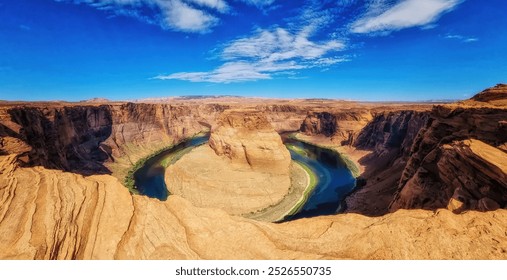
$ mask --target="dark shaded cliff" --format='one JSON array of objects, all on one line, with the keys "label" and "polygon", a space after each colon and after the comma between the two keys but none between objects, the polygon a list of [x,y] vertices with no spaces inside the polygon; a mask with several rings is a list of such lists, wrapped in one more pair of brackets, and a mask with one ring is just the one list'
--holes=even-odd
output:
[{"label": "dark shaded cliff", "polygon": [[352,109],[354,110],[349,110],[337,112],[329,112],[325,111],[317,112],[309,112],[299,128],[301,132],[307,135],[323,135],[331,138],[342,145],[352,145],[360,132],[361,132],[365,125],[367,125],[372,118],[372,116],[369,110],[361,109]]},{"label": "dark shaded cliff", "polygon": [[20,126],[20,130],[10,135],[22,141],[31,148],[25,155],[27,159],[23,162],[27,165],[40,165],[49,168],[71,171],[79,171],[84,174],[99,173],[109,173],[102,163],[110,158],[110,148],[101,144],[112,134],[112,116],[108,106],[81,106],[69,108],[65,107],[57,109],[28,107],[18,107],[7,110],[12,122]]},{"label": "dark shaded cliff", "polygon": [[148,146],[159,147],[167,146],[182,139],[208,129],[217,114],[229,107],[213,104],[188,106],[180,105],[123,103],[125,104],[89,106],[46,106],[34,107],[18,106],[10,108],[2,108],[0,132],[0,154],[18,153],[23,164],[29,166],[41,165],[50,168],[84,174],[103,174],[112,172],[104,163],[112,163],[119,158],[126,157],[138,151],[149,150]]},{"label": "dark shaded cliff", "polygon": [[353,144],[357,149],[373,151],[358,161],[366,167],[362,175],[359,177],[361,184],[346,200],[347,210],[349,212],[359,213],[372,216],[382,215],[388,212],[389,205],[393,198],[397,188],[403,170],[410,157],[411,148],[416,137],[421,129],[426,123],[429,117],[429,113],[407,110],[401,111],[375,113],[374,118],[361,131]]}]

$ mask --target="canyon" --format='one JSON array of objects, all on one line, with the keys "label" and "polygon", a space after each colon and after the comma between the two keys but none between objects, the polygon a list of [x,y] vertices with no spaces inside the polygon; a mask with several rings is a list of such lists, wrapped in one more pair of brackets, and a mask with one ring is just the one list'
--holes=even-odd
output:
[{"label": "canyon", "polygon": [[[468,100],[446,104],[412,103],[373,103],[318,99],[300,100],[226,97],[190,98],[128,102],[111,102],[104,100],[77,103],[49,102],[30,103],[0,102],[0,259],[507,259],[507,86],[500,84]],[[279,223],[272,223],[246,218],[240,214],[265,207],[279,200],[289,188],[290,158],[277,133],[293,132],[295,138],[339,151],[356,169],[357,187],[345,200],[342,213]],[[211,133],[210,143],[195,149],[166,170],[166,181],[171,194],[165,202],[132,193],[122,184],[126,175],[139,160],[202,132]],[[230,189],[241,178],[254,178],[242,187]],[[231,165],[237,171],[256,176],[231,176]],[[198,175],[206,173],[214,175],[214,182]]]}]

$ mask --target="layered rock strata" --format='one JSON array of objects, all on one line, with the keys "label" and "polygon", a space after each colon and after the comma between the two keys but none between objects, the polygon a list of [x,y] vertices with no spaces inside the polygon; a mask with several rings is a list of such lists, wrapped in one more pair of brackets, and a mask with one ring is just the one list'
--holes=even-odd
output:
[{"label": "layered rock strata", "polygon": [[507,138],[507,127],[502,124],[507,118],[507,110],[492,108],[464,108],[448,106],[441,106],[434,109],[427,125],[420,133],[413,145],[410,159],[407,164],[400,179],[396,196],[391,204],[390,210],[394,211],[401,208],[413,208],[434,209],[446,207],[451,202],[464,204],[459,207],[450,205],[455,211],[474,210],[489,210],[506,206],[507,200],[506,194],[507,190],[505,162],[507,158],[506,148]]},{"label": "layered rock strata", "polygon": [[446,210],[433,211],[413,210],[409,211],[401,210],[383,217],[373,218],[354,214],[320,217],[279,224],[265,223],[232,216],[221,210],[195,207],[183,198],[174,195],[164,202],[141,196],[131,196],[118,180],[108,175],[84,177],[80,175],[40,167],[22,168],[17,166],[15,155],[0,156],[0,259],[503,259],[507,258],[507,238],[504,231],[507,226],[507,210],[484,213],[472,212],[456,215]]},{"label": "layered rock strata", "polygon": [[242,110],[240,111],[226,111],[218,118],[217,125],[212,129],[209,144],[195,149],[183,157],[177,162],[166,169],[166,183],[171,194],[179,195],[192,202],[195,206],[204,207],[219,208],[236,215],[251,213],[262,210],[280,202],[289,191],[290,185],[290,172],[289,168],[291,161],[290,154],[264,115],[254,111]]},{"label": "layered rock strata", "polygon": [[329,112],[325,111],[319,112],[309,112],[301,125],[300,130],[303,133],[307,135],[323,135],[327,137],[331,137],[332,141],[341,145],[353,145],[357,137],[364,127],[371,121],[372,117],[370,111],[363,109],[357,109],[353,110],[347,110],[343,112]]},{"label": "layered rock strata", "polygon": [[174,106],[163,104],[146,104],[120,103],[109,105],[76,105],[42,104],[33,107],[19,106],[0,106],[0,153],[7,154],[23,152],[19,158],[27,166],[41,166],[84,174],[112,174],[119,178],[123,177],[126,170],[141,158],[157,150],[207,129],[213,124],[216,115],[228,107],[221,105]]}]

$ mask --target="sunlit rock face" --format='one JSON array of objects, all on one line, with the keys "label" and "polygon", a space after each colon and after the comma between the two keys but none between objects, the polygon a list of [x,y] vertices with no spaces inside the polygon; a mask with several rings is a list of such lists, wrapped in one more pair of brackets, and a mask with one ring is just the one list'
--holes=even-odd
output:
[{"label": "sunlit rock face", "polygon": [[230,159],[231,163],[251,168],[256,171],[280,174],[288,174],[290,162],[290,154],[282,142],[281,138],[274,130],[264,115],[254,111],[227,111],[219,117],[217,124],[212,130],[209,143],[210,147],[214,150],[217,155]]}]

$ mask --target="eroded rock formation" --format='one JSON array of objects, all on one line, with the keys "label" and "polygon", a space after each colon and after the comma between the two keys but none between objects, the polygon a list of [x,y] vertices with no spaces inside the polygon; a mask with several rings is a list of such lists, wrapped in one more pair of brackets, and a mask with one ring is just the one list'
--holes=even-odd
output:
[{"label": "eroded rock formation", "polygon": [[222,210],[196,207],[181,197],[173,195],[166,202],[137,195],[131,196],[118,180],[108,175],[84,177],[79,175],[41,167],[23,168],[17,166],[15,156],[0,156],[0,259],[503,259],[507,258],[507,238],[504,231],[507,226],[507,210],[499,210],[486,213],[472,212],[456,215],[444,209],[434,212],[421,210],[401,211],[376,218],[353,214],[321,217],[306,219],[280,224],[264,223],[229,215]]},{"label": "eroded rock formation", "polygon": [[212,129],[209,141],[209,145],[215,152],[219,156],[229,158],[232,164],[243,165],[247,166],[257,171],[287,175],[291,159],[289,151],[285,148],[280,136],[276,133],[264,114],[254,111],[226,111],[219,117],[216,126]]},{"label": "eroded rock formation", "polygon": [[[386,106],[317,100],[263,102],[251,100],[243,105],[238,97],[229,103],[223,100],[195,101],[179,100],[177,104],[93,103],[85,104],[0,104],[0,259],[168,259],[312,258],[353,258],[368,259],[403,258],[507,259],[506,217],[507,197],[507,112],[505,102],[506,85],[498,85],[465,102],[436,107],[411,105]],[[271,224],[233,216],[271,205],[285,194],[291,181],[286,175],[285,153],[268,122],[278,131],[303,130],[311,140],[317,139],[363,155],[355,160],[362,165],[361,185],[347,200],[347,211],[359,213],[306,219],[280,224]],[[119,180],[109,175],[83,176],[79,174],[111,173],[121,179],[123,171],[143,156],[213,126],[212,144],[197,148],[168,169],[166,179],[173,193],[165,202],[130,194]],[[232,107],[239,108],[245,113],[217,119],[218,114]],[[252,108],[261,109],[267,117],[249,115]],[[263,132],[261,142],[247,126]],[[231,135],[242,135],[239,141]],[[467,210],[490,211],[485,213]]]},{"label": "eroded rock formation", "polygon": [[288,193],[290,186],[290,169],[291,159],[290,154],[275,131],[262,113],[249,110],[227,110],[218,118],[216,126],[212,127],[209,144],[195,149],[166,170],[166,182],[170,193],[179,195],[192,202],[195,206],[204,207],[219,208],[236,215],[256,212],[278,203]]},{"label": "eroded rock formation", "polygon": [[41,166],[84,174],[112,174],[119,178],[123,178],[126,170],[141,158],[157,150],[207,129],[214,121],[217,114],[225,110],[227,106],[213,104],[189,106],[181,105],[120,103],[109,105],[78,105],[42,104],[36,107],[16,106],[0,107],[0,136],[3,140],[0,149],[0,153],[7,154],[24,152],[19,158],[28,166]]},{"label": "eroded rock formation", "polygon": [[410,159],[406,166],[398,186],[398,192],[391,205],[391,211],[402,208],[416,208],[431,209],[444,208],[450,203],[451,199],[459,201],[464,204],[456,211],[471,210],[485,210],[489,208],[477,202],[482,199],[493,200],[501,207],[506,207],[506,199],[507,185],[505,180],[506,172],[505,167],[502,162],[507,158],[505,147],[507,142],[507,128],[501,124],[507,119],[507,110],[494,108],[464,108],[448,106],[434,108],[428,125],[420,133],[413,146]]},{"label": "eroded rock formation", "polygon": [[323,135],[327,137],[331,137],[333,141],[338,143],[341,145],[351,145],[355,142],[358,135],[362,130],[371,120],[372,116],[369,110],[359,108],[354,110],[347,110],[343,112],[336,112],[332,113],[324,111],[325,112],[311,112],[307,115],[300,128],[301,132],[307,135]]},{"label": "eroded rock formation", "polygon": [[412,145],[419,131],[425,125],[428,118],[428,112],[422,111],[423,112],[405,110],[403,111],[385,112],[377,113],[373,119],[362,130],[354,143],[355,148],[371,151],[368,155],[363,158],[359,161],[367,167],[361,175],[360,179],[365,180],[364,185],[359,188],[351,195],[346,199],[347,207],[347,211],[376,216],[387,213],[391,202],[397,189],[398,183],[404,168],[409,158]]},{"label": "eroded rock formation", "polygon": [[489,88],[485,90],[471,98],[471,100],[476,101],[493,103],[496,101],[503,101],[507,100],[507,84],[499,84],[494,87],[490,88]]}]

